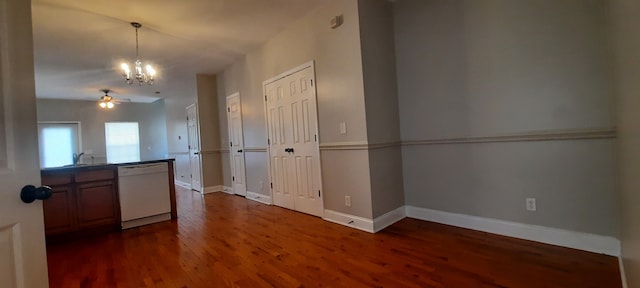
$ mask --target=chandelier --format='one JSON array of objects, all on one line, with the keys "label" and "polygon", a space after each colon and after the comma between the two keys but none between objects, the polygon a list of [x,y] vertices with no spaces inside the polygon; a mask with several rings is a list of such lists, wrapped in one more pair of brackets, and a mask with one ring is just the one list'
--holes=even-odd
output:
[{"label": "chandelier", "polygon": [[101,91],[105,93],[105,95],[101,97],[99,101],[98,102],[99,107],[105,109],[110,109],[114,108],[114,104],[115,100],[110,96],[107,94],[111,91],[108,89],[102,89]]},{"label": "chandelier", "polygon": [[131,22],[131,25],[135,28],[136,34],[136,59],[134,63],[134,67],[133,72],[129,67],[128,63],[122,63],[121,66],[125,80],[128,84],[132,84],[136,79],[140,86],[144,83],[152,85],[154,81],[155,71],[149,64],[145,66],[146,73],[143,69],[143,63],[139,59],[138,31],[138,29],[143,26],[139,23],[135,22]]}]

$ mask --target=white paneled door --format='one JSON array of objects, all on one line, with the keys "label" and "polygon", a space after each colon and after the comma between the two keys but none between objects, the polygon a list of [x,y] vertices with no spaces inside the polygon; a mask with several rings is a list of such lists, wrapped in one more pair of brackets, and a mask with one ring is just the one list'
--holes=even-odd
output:
[{"label": "white paneled door", "polygon": [[191,189],[202,193],[203,191],[202,180],[201,182],[202,174],[201,170],[202,165],[201,158],[201,154],[198,123],[197,108],[196,103],[186,108],[188,131],[188,144],[190,165],[191,185]]},{"label": "white paneled door", "polygon": [[29,204],[21,201],[20,192],[22,187],[28,184],[39,185],[40,179],[37,130],[33,62],[33,50],[31,24],[31,6],[29,0],[0,0],[0,184],[0,287],[48,287],[48,283],[42,202],[38,200]]},{"label": "white paneled door", "polygon": [[234,194],[245,196],[247,191],[246,184],[244,145],[241,104],[239,93],[235,93],[227,97],[227,107],[230,148],[230,159],[232,171],[232,187]]},{"label": "white paneled door", "polygon": [[321,178],[318,137],[316,93],[314,83],[314,71],[312,63],[295,69],[273,80],[264,83],[268,131],[269,156],[270,174],[272,186],[272,196],[275,205],[317,216],[323,216],[323,203],[321,189]]}]

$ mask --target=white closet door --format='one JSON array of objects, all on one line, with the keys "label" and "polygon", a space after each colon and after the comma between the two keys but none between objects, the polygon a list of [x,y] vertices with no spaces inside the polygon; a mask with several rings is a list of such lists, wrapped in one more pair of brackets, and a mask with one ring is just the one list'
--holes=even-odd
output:
[{"label": "white closet door", "polygon": [[294,209],[294,202],[292,190],[293,166],[293,155],[289,152],[289,148],[293,146],[292,135],[292,128],[291,112],[289,104],[288,89],[282,80],[280,80],[266,85],[267,97],[267,113],[268,120],[270,165],[273,203],[278,206],[290,209]]},{"label": "white closet door", "polygon": [[266,85],[268,122],[270,145],[270,164],[272,180],[274,184],[273,191],[274,203],[279,206],[318,216],[323,216],[323,204],[321,192],[319,149],[317,137],[317,109],[313,67],[308,67]]}]

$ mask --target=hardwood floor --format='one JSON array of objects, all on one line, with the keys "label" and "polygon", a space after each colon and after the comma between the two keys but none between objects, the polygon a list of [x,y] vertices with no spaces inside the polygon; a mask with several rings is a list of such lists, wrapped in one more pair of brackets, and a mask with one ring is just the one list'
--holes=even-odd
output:
[{"label": "hardwood floor", "polygon": [[150,225],[92,238],[48,245],[50,287],[78,287],[595,287],[600,288],[621,287],[617,259],[613,257],[537,243],[412,219],[405,219],[376,234],[372,234],[334,224],[315,217],[221,193],[209,194],[203,197],[186,189],[177,188],[179,220]]}]

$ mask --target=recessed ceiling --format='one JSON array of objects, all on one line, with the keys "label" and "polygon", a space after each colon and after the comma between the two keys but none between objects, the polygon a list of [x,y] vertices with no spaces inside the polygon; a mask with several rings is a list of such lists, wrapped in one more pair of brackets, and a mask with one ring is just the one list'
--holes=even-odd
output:
[{"label": "recessed ceiling", "polygon": [[[105,88],[112,90],[111,95],[117,98],[129,99],[133,102],[152,102],[160,98],[195,96],[195,74],[200,73],[218,73],[238,57],[257,47],[288,25],[322,4],[323,0],[146,0],[138,1],[122,0],[100,1],[74,0],[32,0],[32,11],[35,65],[36,95],[40,98],[86,100],[98,100]],[[140,58],[143,62],[150,62],[158,72],[156,83],[151,86],[127,85],[121,76],[120,63],[125,60],[133,63],[135,56],[135,31],[129,22],[139,22],[144,26],[139,30]]]}]

